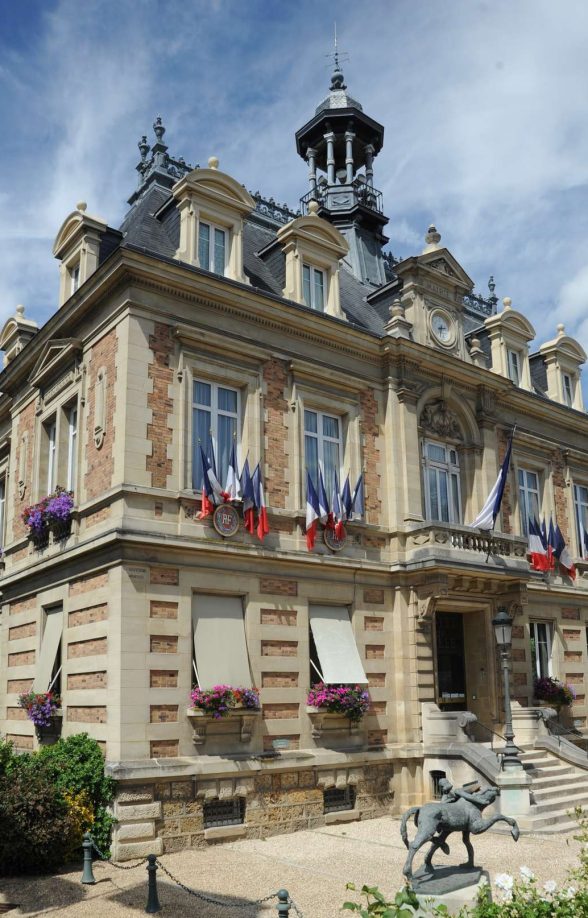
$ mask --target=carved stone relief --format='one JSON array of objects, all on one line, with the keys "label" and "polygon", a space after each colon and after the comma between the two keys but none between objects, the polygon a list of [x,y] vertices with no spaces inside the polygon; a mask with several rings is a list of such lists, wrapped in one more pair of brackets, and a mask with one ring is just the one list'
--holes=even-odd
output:
[{"label": "carved stone relief", "polygon": [[463,436],[456,416],[448,407],[443,399],[439,399],[433,402],[429,402],[423,409],[420,422],[425,431],[429,432],[439,437],[463,440]]}]

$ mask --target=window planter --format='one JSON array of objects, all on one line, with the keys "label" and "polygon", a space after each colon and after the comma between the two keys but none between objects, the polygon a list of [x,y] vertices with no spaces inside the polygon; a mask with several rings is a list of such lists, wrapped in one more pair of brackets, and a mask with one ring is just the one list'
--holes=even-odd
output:
[{"label": "window planter", "polygon": [[306,712],[309,716],[312,724],[312,739],[320,739],[325,728],[330,724],[332,729],[341,730],[346,730],[350,733],[357,733],[360,729],[361,725],[361,721],[352,721],[344,714],[340,712],[331,712],[325,707],[318,707],[307,705]]},{"label": "window planter", "polygon": [[193,740],[196,745],[202,745],[206,742],[208,727],[213,724],[231,721],[238,727],[240,743],[247,743],[251,741],[255,719],[261,716],[261,710],[250,709],[239,707],[235,707],[227,711],[222,718],[215,718],[214,715],[198,709],[189,708],[186,713],[193,730]]},{"label": "window planter", "polygon": [[53,745],[61,738],[62,728],[63,713],[61,708],[56,710],[51,716],[49,724],[44,726],[36,725],[35,729],[38,741],[42,745]]}]

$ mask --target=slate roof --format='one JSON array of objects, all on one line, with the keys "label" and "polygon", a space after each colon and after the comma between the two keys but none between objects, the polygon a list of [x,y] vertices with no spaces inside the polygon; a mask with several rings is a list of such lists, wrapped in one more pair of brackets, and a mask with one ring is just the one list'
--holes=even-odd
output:
[{"label": "slate roof", "polygon": [[[120,228],[123,235],[122,245],[132,245],[156,256],[173,258],[178,248],[180,227],[179,214],[175,206],[165,207],[166,203],[173,201],[167,189],[152,183],[132,206]],[[281,297],[285,282],[285,258],[280,246],[271,246],[281,225],[276,221],[272,230],[267,216],[258,219],[254,211],[244,222],[243,239],[244,271],[253,286],[265,292]],[[342,310],[350,323],[380,336],[384,335],[386,314],[384,318],[365,298],[376,288],[357,280],[344,263],[340,270],[340,298]]]}]

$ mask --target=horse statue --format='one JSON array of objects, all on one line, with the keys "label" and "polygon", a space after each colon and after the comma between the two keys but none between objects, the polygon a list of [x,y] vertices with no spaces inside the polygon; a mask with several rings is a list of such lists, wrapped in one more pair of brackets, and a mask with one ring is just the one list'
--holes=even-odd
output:
[{"label": "horse statue", "polygon": [[[510,817],[498,814],[486,819],[482,818],[482,810],[495,801],[499,794],[499,789],[492,787],[473,793],[463,788],[453,788],[449,781],[444,781],[439,783],[443,794],[440,801],[410,808],[402,817],[400,830],[402,839],[409,852],[403,870],[404,875],[409,881],[412,877],[412,863],[417,852],[426,842],[433,842],[424,860],[424,873],[433,874],[432,858],[437,849],[441,848],[445,854],[449,854],[449,847],[445,841],[452,832],[460,831],[469,858],[464,867],[474,867],[474,851],[470,839],[470,834],[479,835],[498,822],[505,822],[510,826],[513,839],[517,841],[520,834],[516,821]],[[414,840],[409,843],[407,828],[408,821],[412,815],[418,830]]]}]

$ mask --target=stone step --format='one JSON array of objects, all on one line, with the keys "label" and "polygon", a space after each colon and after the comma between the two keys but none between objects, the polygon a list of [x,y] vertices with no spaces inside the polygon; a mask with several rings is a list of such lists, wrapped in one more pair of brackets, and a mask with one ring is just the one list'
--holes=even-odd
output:
[{"label": "stone step", "polygon": [[563,790],[570,792],[583,789],[588,794],[588,780],[581,776],[571,776],[566,780],[555,778],[539,778],[533,779],[531,788],[535,796],[560,795]]},{"label": "stone step", "polygon": [[547,816],[532,817],[530,830],[528,830],[530,834],[538,833],[543,834],[555,834],[575,831],[578,827],[576,822],[572,820],[564,813],[557,812]]},{"label": "stone step", "polygon": [[557,808],[557,811],[567,813],[572,810],[577,806],[586,806],[588,803],[588,792],[584,788],[581,792],[574,794],[567,794],[564,789],[564,793],[558,797],[556,801],[552,801],[538,802],[534,807],[534,813],[543,815],[552,812]]},{"label": "stone step", "polygon": [[552,776],[563,777],[567,775],[572,775],[576,772],[573,767],[556,764],[552,764],[548,765],[542,766],[536,768],[536,776],[539,777],[543,776],[545,777]]}]

